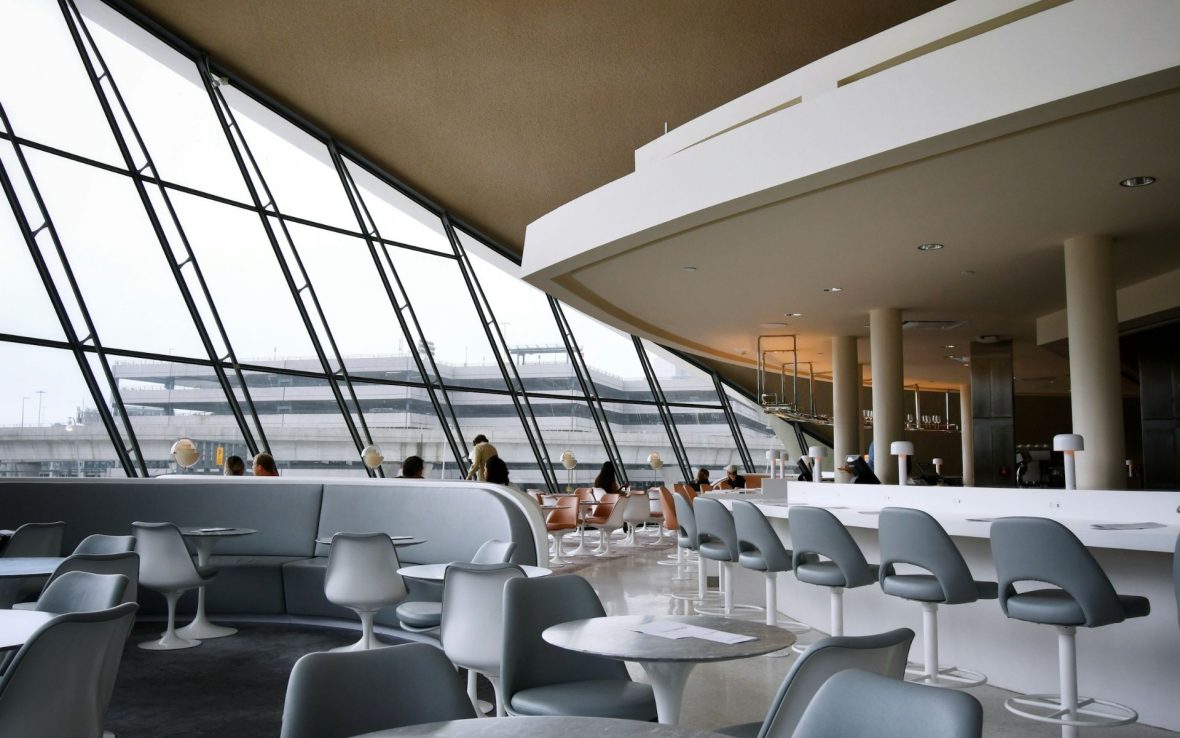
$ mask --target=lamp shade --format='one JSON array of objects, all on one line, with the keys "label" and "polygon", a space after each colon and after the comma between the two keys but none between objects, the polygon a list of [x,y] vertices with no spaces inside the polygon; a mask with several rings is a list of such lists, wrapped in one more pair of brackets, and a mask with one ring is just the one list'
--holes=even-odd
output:
[{"label": "lamp shade", "polygon": [[904,441],[896,441],[891,443],[890,449],[891,455],[914,455],[914,447],[912,442]]},{"label": "lamp shade", "polygon": [[572,452],[567,450],[561,456],[560,461],[563,467],[567,470],[572,470],[577,467],[577,462],[576,458]]},{"label": "lamp shade", "polygon": [[376,469],[384,462],[384,457],[379,446],[370,444],[361,451],[361,459],[364,465],[369,469]]},{"label": "lamp shade", "polygon": [[944,462],[942,458],[935,458],[931,461],[934,465],[939,466],[943,464]]},{"label": "lamp shade", "polygon": [[780,454],[779,450],[769,449],[765,451],[765,457],[768,463],[775,459],[779,458]]},{"label": "lamp shade", "polygon": [[823,458],[828,455],[826,447],[820,446],[811,446],[808,450],[808,455],[813,458]]},{"label": "lamp shade", "polygon": [[175,442],[171,448],[171,453],[174,459],[179,466],[185,469],[191,468],[200,459],[201,455],[195,443],[191,439],[183,438]]},{"label": "lamp shade", "polygon": [[1053,449],[1056,451],[1066,451],[1071,452],[1084,450],[1084,441],[1082,436],[1077,434],[1060,434],[1053,437]]},{"label": "lamp shade", "polygon": [[662,468],[664,464],[660,455],[656,452],[652,452],[647,459],[649,466],[654,470],[658,470]]}]

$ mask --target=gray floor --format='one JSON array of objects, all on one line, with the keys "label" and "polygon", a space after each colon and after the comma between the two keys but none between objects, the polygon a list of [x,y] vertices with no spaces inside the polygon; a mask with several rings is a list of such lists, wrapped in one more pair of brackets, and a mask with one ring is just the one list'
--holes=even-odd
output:
[{"label": "gray floor", "polygon": [[[683,705],[682,722],[685,726],[706,729],[762,719],[770,700],[795,658],[758,658],[698,665],[690,677]],[[599,593],[609,614],[683,614],[676,608],[678,604],[668,596],[676,568],[655,564],[672,549],[664,549],[636,555],[606,559],[576,573],[587,578]],[[969,690],[984,705],[984,736],[1041,736],[1048,738],[1060,735],[1060,728],[1021,719],[1004,709],[1002,702],[1013,693],[986,686]],[[1141,725],[1131,725],[1115,728],[1083,731],[1084,735],[1104,736],[1108,738],[1161,738],[1180,734]],[[646,681],[641,668],[629,664],[634,679]],[[813,638],[805,635],[802,640],[807,643]]]}]

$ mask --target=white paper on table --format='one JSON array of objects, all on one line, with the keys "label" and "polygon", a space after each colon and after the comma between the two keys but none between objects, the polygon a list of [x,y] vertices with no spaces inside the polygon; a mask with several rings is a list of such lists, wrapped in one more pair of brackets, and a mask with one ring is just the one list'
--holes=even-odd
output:
[{"label": "white paper on table", "polygon": [[745,635],[702,628],[701,630],[706,630],[707,633],[695,636],[702,639],[725,644],[730,645],[752,640],[756,640],[754,636]]},{"label": "white paper on table", "polygon": [[1091,527],[1097,530],[1107,530],[1112,531],[1162,528],[1167,526],[1160,523],[1154,522],[1140,522],[1136,523],[1120,523],[1098,524],[1092,524]]},{"label": "white paper on table", "polygon": [[720,643],[731,644],[754,640],[753,636],[730,633],[673,621],[655,621],[629,627],[633,631],[665,638],[678,640],[691,637]]}]

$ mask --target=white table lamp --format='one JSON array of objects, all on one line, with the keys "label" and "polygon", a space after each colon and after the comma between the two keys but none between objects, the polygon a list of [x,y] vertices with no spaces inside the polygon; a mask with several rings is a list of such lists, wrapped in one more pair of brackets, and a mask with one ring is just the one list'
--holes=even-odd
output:
[{"label": "white table lamp", "polygon": [[908,479],[908,472],[907,457],[914,455],[914,448],[913,443],[906,441],[896,441],[891,443],[890,450],[892,454],[898,456],[898,482],[899,486],[906,486]]},{"label": "white table lamp", "polygon": [[941,477],[942,473],[943,459],[937,457],[932,460],[932,462],[935,468],[936,473]]},{"label": "white table lamp", "polygon": [[664,464],[660,455],[656,452],[652,452],[647,459],[649,466],[654,470],[660,470]]},{"label": "white table lamp", "polygon": [[201,457],[200,451],[192,440],[187,438],[181,438],[172,445],[171,450],[171,454],[178,465],[183,469],[188,470],[198,462]]},{"label": "white table lamp", "polygon": [[1066,490],[1074,490],[1076,486],[1075,452],[1084,450],[1084,441],[1082,436],[1077,434],[1060,434],[1053,437],[1053,450],[1063,452],[1064,459],[1065,485]]},{"label": "white table lamp", "polygon": [[822,482],[822,459],[827,456],[827,451],[826,447],[820,446],[811,446],[808,450],[808,454],[811,459],[812,473],[812,478],[814,482]]}]

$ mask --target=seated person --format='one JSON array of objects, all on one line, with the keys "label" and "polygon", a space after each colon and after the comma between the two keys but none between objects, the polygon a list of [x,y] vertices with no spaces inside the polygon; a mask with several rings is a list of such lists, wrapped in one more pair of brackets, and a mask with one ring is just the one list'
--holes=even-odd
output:
[{"label": "seated person", "polygon": [[424,461],[419,456],[413,455],[406,458],[402,465],[401,472],[397,478],[414,479],[424,479]]},{"label": "seated person", "polygon": [[244,476],[246,469],[244,460],[239,456],[235,455],[231,455],[226,458],[224,465],[223,472],[224,476]]},{"label": "seated person", "polygon": [[614,466],[611,461],[604,462],[600,472],[595,479],[593,483],[593,487],[601,489],[606,493],[611,494],[618,494],[622,492],[617,482]]},{"label": "seated person", "polygon": [[270,453],[260,452],[254,456],[253,465],[253,474],[257,477],[278,477],[279,473],[276,462]]},{"label": "seated person", "polygon": [[695,480],[689,483],[689,486],[698,492],[707,491],[711,488],[709,477],[709,471],[705,468],[699,468]]},{"label": "seated person", "polygon": [[508,468],[505,462],[497,455],[488,459],[485,466],[486,474],[486,482],[504,485],[520,491],[519,487],[510,481]]},{"label": "seated person", "polygon": [[725,467],[726,479],[722,481],[728,484],[731,489],[744,489],[746,485],[745,477],[739,474],[736,465],[731,464]]}]

